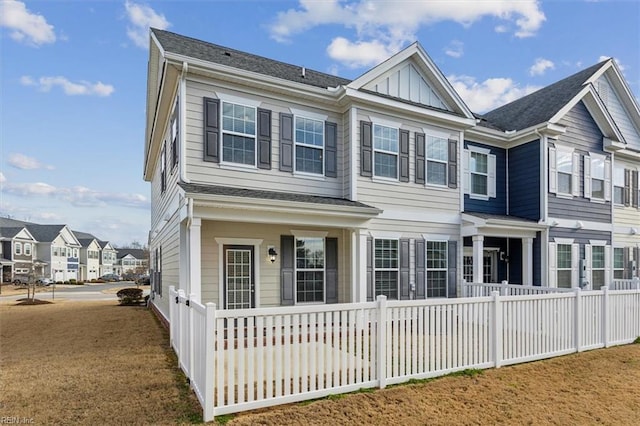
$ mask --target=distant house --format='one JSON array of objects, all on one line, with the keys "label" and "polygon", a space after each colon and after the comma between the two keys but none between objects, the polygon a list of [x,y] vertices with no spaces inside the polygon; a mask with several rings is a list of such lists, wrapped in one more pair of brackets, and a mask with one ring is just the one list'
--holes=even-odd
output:
[{"label": "distant house", "polygon": [[73,231],[81,245],[80,254],[80,279],[85,281],[99,278],[101,248],[97,238],[91,234],[75,231]]},{"label": "distant house", "polygon": [[112,246],[110,242],[106,241],[98,240],[97,242],[100,247],[101,251],[100,259],[99,276],[107,274],[112,274],[116,273],[117,257],[117,250]]},{"label": "distant house", "polygon": [[120,275],[127,274],[147,274],[149,269],[148,264],[148,251],[141,249],[117,248],[117,254],[116,273]]},{"label": "distant house", "polygon": [[11,282],[16,276],[33,275],[34,277],[42,275],[43,262],[39,262],[36,257],[36,246],[37,242],[28,230],[22,225],[17,227],[0,227],[0,265],[2,268],[2,282]]},{"label": "distant house", "polygon": [[38,252],[41,259],[47,263],[44,269],[43,275],[57,281],[67,281],[72,279],[77,280],[80,278],[79,271],[79,256],[81,245],[71,230],[65,225],[51,225],[29,224],[27,228],[38,242]]}]

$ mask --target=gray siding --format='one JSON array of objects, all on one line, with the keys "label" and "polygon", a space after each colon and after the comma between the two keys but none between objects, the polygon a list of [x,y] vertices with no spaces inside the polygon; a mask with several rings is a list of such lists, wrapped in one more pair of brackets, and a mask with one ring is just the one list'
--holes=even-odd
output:
[{"label": "gray siding", "polygon": [[554,242],[554,238],[569,238],[574,239],[574,243],[585,244],[589,244],[591,240],[601,240],[606,241],[607,246],[611,244],[611,233],[607,231],[580,230],[567,228],[550,228],[549,235],[550,242]]},{"label": "gray siding", "polygon": [[584,155],[589,155],[590,152],[605,155],[610,155],[603,151],[603,135],[582,102],[580,102],[571,110],[559,124],[567,127],[567,132],[559,136],[557,144],[575,147],[575,152],[580,153],[579,170],[579,196],[570,199],[559,197],[549,192],[548,212],[550,217],[554,217],[610,223],[612,218],[610,202],[602,203],[594,202],[584,198]]},{"label": "gray siding", "polygon": [[518,146],[508,151],[508,167],[510,172],[508,177],[509,187],[509,201],[508,214],[519,217],[535,220],[540,220],[540,145],[539,141],[536,141]]}]

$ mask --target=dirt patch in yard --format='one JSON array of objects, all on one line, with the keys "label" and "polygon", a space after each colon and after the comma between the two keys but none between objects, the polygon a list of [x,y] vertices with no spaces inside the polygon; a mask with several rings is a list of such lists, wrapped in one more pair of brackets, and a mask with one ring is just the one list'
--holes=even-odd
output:
[{"label": "dirt patch in yard", "polygon": [[173,424],[197,420],[201,411],[196,399],[185,385],[184,379],[176,369],[175,357],[168,347],[168,336],[150,311],[142,307],[122,307],[113,302],[57,302],[53,304],[33,306],[16,306],[15,302],[0,304],[0,416],[33,419],[33,424]]}]

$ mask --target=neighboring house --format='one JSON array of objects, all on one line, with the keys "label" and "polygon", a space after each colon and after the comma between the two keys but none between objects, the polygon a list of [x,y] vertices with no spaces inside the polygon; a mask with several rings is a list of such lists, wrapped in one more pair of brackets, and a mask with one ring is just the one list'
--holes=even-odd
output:
[{"label": "neighboring house", "polygon": [[117,251],[108,241],[104,241],[98,240],[97,242],[99,246],[101,251],[100,258],[99,272],[99,276],[102,276],[106,274],[112,274],[116,273],[117,255]]},{"label": "neighboring house", "polygon": [[28,224],[27,228],[38,242],[38,247],[37,249],[39,258],[46,263],[42,276],[48,277],[57,282],[79,279],[79,254],[81,247],[79,242],[71,230],[65,225],[52,225]]},{"label": "neighboring house", "polygon": [[394,299],[456,296],[456,286],[462,277],[460,268],[461,150],[464,131],[475,125],[476,119],[417,42],[355,80],[351,81],[162,31],[152,29],[148,81],[147,124],[144,176],[152,185],[151,268],[154,272],[154,303],[166,317],[168,310],[167,287],[174,284],[204,302],[215,301],[221,309],[373,300],[379,293]]},{"label": "neighboring house", "polygon": [[34,277],[34,279],[42,274],[42,264],[37,261],[36,254],[36,246],[37,242],[28,230],[24,226],[10,227],[0,226],[0,264],[2,268],[2,282],[11,282],[15,278],[30,275]]},{"label": "neighboring house", "polygon": [[[216,302],[221,309],[365,301],[382,294],[392,299],[454,297],[463,278],[476,282],[507,281],[518,284],[598,288],[617,276],[630,277],[638,255],[638,170],[640,159],[638,106],[612,59],[605,61],[484,115],[473,114],[417,42],[352,81],[152,28],[148,74],[144,178],[151,183],[152,204],[150,238],[153,304],[167,317],[168,309],[167,287],[173,285],[203,302]],[[621,203],[613,202],[622,181],[624,175]]]},{"label": "neighboring house", "polygon": [[80,254],[80,267],[79,276],[81,281],[87,281],[99,278],[101,248],[97,238],[91,234],[76,231],[72,231],[81,245]]},{"label": "neighboring house", "polygon": [[117,257],[116,273],[120,275],[125,274],[147,274],[149,269],[148,264],[148,251],[143,249],[118,248]]}]

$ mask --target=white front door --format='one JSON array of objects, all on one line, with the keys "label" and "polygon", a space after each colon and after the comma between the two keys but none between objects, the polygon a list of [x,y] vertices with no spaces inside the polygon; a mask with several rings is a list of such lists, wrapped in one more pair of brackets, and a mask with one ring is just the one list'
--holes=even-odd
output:
[{"label": "white front door", "polygon": [[[498,250],[494,249],[485,249],[483,252],[483,283],[497,283],[497,256]],[[467,283],[473,282],[473,257],[471,248],[465,248],[463,260],[463,277]]]},{"label": "white front door", "polygon": [[254,257],[254,246],[232,245],[224,245],[224,303],[225,309],[246,309],[255,307]]}]

